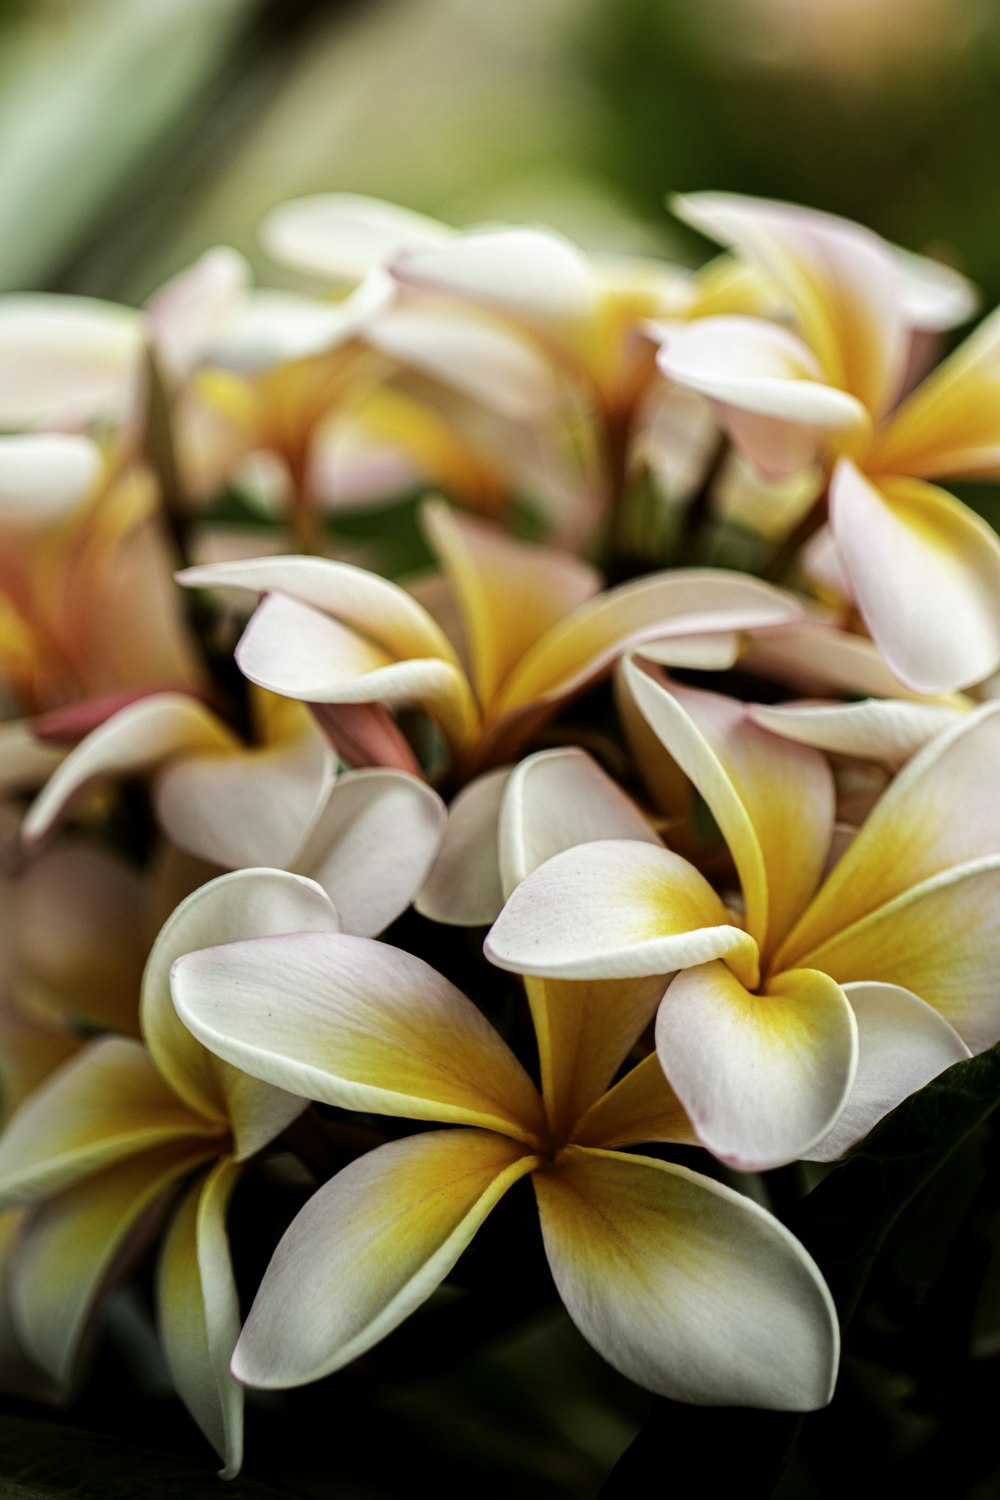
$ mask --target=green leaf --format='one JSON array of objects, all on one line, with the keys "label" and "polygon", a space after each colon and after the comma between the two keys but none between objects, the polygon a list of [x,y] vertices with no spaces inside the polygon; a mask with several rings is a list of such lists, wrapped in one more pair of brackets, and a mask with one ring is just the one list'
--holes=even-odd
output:
[{"label": "green leaf", "polygon": [[[844,1328],[858,1305],[878,1253],[897,1219],[954,1152],[984,1122],[1000,1102],[1000,1044],[981,1056],[956,1064],[890,1113],[846,1160],[836,1166],[798,1205],[788,1224],[815,1259],[830,1286]],[[643,1429],[612,1471],[602,1491],[602,1500],[629,1500],[643,1487],[654,1483],[675,1451],[698,1452],[699,1488],[708,1493],[738,1492],[742,1500],[766,1500],[774,1491],[794,1446],[803,1418],[795,1414],[739,1409],[694,1408],[658,1399]]]},{"label": "green leaf", "polygon": [[922,1090],[900,1103],[844,1162],[835,1167],[802,1202],[790,1226],[817,1261],[829,1285],[844,1326],[855,1309],[882,1244],[900,1214],[968,1136],[1000,1105],[1000,1044],[977,1057],[954,1065]]},{"label": "green leaf", "polygon": [[172,1500],[181,1495],[187,1500],[293,1500],[297,1492],[283,1484],[280,1488],[241,1477],[222,1486],[207,1451],[205,1464],[136,1447],[115,1437],[88,1432],[57,1423],[12,1416],[0,1416],[0,1494],[13,1500]]}]

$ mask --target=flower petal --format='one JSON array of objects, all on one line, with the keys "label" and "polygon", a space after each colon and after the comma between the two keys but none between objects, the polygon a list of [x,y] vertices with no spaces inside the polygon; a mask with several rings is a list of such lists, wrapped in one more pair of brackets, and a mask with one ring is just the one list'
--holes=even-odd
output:
[{"label": "flower petal", "polygon": [[526,337],[488,316],[479,316],[464,307],[427,301],[390,305],[364,329],[366,343],[392,359],[457,389],[460,393],[515,422],[533,421],[550,414],[559,397],[555,371]]},{"label": "flower petal", "polygon": [[831,1399],[840,1341],[832,1300],[814,1262],[784,1227],[750,1200],[683,1167],[645,1158],[578,1147],[567,1151],[560,1166],[534,1175],[547,1256],[560,1294],[576,1326],[606,1360],[634,1381],[664,1396],[689,1402],[811,1411]]},{"label": "flower petal", "polygon": [[[939,1011],[975,1054],[1000,1041],[1000,1008],[997,1003],[997,956],[1000,951],[1000,863],[999,855],[942,872],[914,887],[812,949],[798,961],[822,968],[841,983],[868,981],[902,986]],[[852,844],[840,863],[851,860],[854,848]]]},{"label": "flower petal", "polygon": [[24,1204],[52,1194],[137,1153],[172,1142],[194,1145],[219,1137],[219,1128],[193,1115],[166,1087],[140,1043],[125,1038],[107,1037],[92,1042],[49,1077],[21,1106],[0,1136],[0,1200],[6,1208]]},{"label": "flower petal", "polygon": [[25,1216],[9,1276],[8,1293],[17,1334],[25,1350],[63,1389],[71,1382],[77,1367],[81,1344],[98,1301],[122,1259],[126,1243],[144,1215],[178,1178],[209,1156],[213,1149],[176,1143],[116,1163],[55,1195]]},{"label": "flower petal", "polygon": [[683,649],[685,637],[754,629],[784,624],[799,617],[802,605],[793,595],[745,575],[713,569],[689,569],[657,574],[623,585],[585,603],[543,637],[507,679],[493,707],[496,714],[525,704],[564,698],[580,690],[610,668],[620,654],[647,641],[668,642],[677,637]]},{"label": "flower petal", "polygon": [[808,1160],[828,1162],[836,1160],[864,1137],[885,1114],[948,1067],[970,1056],[969,1049],[943,1017],[913,994],[895,985],[855,983],[843,986],[858,1022],[859,1059],[857,1073],[846,1105],[832,1131],[806,1154]]},{"label": "flower petal", "polygon": [[568,553],[520,542],[494,527],[433,500],[423,506],[420,519],[443,566],[461,609],[472,665],[472,681],[481,705],[488,705],[531,647],[576,608],[597,593],[601,582],[592,567]]},{"label": "flower petal", "polygon": [[995,312],[980,325],[950,357],[937,367],[899,407],[876,440],[870,463],[873,473],[904,474],[930,478],[951,475],[996,475],[1000,468],[1000,312]]},{"label": "flower petal", "polygon": [[832,215],[794,205],[734,194],[698,193],[673,200],[674,211],[687,222],[733,250],[774,281],[791,302],[803,336],[820,361],[829,382],[857,397],[878,418],[897,394],[908,351],[904,313],[903,278],[892,248],[864,227]]},{"label": "flower petal", "polygon": [[432,920],[456,926],[485,926],[494,922],[503,907],[504,895],[500,873],[499,828],[500,811],[505,788],[511,773],[508,766],[479,775],[462,789],[449,806],[447,826],[438,856],[415,902],[418,912]]},{"label": "flower petal", "polygon": [[361,936],[375,936],[406,910],[423,884],[440,846],[447,815],[440,797],[420,778],[393,770],[371,769],[346,773],[335,782],[324,807],[296,861],[299,871],[315,880],[333,900],[344,931]]},{"label": "flower petal", "polygon": [[505,894],[509,896],[519,883],[553,855],[585,843],[606,839],[631,840],[660,846],[661,840],[633,801],[618,786],[587,753],[575,747],[563,747],[530,755],[512,771],[504,793],[500,826],[500,860]]},{"label": "flower petal", "polygon": [[517,886],[485,942],[485,955],[500,967],[521,974],[540,974],[555,978],[624,978],[662,974],[722,957],[745,970],[749,982],[756,983],[757,948],[752,938],[728,921],[728,914],[709,884],[690,864],[671,852],[635,841],[609,840],[573,847],[547,861]]},{"label": "flower petal", "polygon": [[734,316],[702,319],[670,329],[657,357],[658,368],[671,380],[710,399],[735,444],[757,468],[776,480],[793,475],[817,460],[825,443],[833,443],[839,448],[852,445],[869,428],[869,418],[862,404],[847,392],[824,382],[821,366],[804,343],[785,328],[759,319]]},{"label": "flower petal", "polygon": [[696,1146],[701,1144],[684,1108],[666,1077],[657,1056],[653,1052],[636,1065],[609,1091],[603,1094],[574,1127],[572,1137],[574,1144],[611,1148],[641,1142],[665,1142]]},{"label": "flower petal", "polygon": [[44,527],[58,521],[80,501],[94,483],[102,467],[101,451],[87,436],[56,433],[4,435],[0,440],[0,525],[29,528]]},{"label": "flower petal", "polygon": [[703,1145],[739,1170],[764,1170],[797,1159],[830,1130],[848,1096],[857,1066],[857,1025],[843,990],[825,974],[809,968],[787,971],[772,978],[762,993],[750,994],[723,963],[714,962],[679,974],[667,991],[657,1017],[656,1046],[661,1065],[687,1111]]},{"label": "flower petal", "polygon": [[624,679],[637,704],[675,763],[683,770],[706,801],[736,862],[746,904],[747,927],[762,949],[772,949],[790,927],[815,890],[827,858],[835,813],[833,780],[826,760],[813,749],[795,746],[758,727],[745,705],[722,696],[670,684],[669,689],[631,662],[625,662]]},{"label": "flower petal", "polygon": [[144,973],[140,1008],[142,1028],[150,1053],[162,1075],[196,1114],[230,1125],[235,1137],[237,1158],[242,1159],[268,1143],[302,1111],[302,1100],[268,1087],[223,1063],[193,1037],[177,1015],[170,994],[170,969],[178,957],[214,945],[287,932],[338,932],[340,920],[326,893],[314,882],[297,875],[271,870],[246,870],[223,876],[200,887],[179,904],[157,937]]},{"label": "flower petal", "polygon": [[[807,952],[815,951],[856,923],[917,885],[953,867],[1000,853],[1000,803],[996,795],[995,768],[1000,751],[1000,703],[976,708],[918,752],[892,782],[776,957],[783,967],[799,966]],[[876,976],[857,973],[847,977],[860,980]]]},{"label": "flower petal", "polygon": [[134,309],[91,298],[53,294],[21,293],[0,297],[0,426],[6,428],[59,423],[68,420],[82,425],[98,415],[121,419],[125,414],[141,353],[142,319]]},{"label": "flower petal", "polygon": [[514,1142],[487,1131],[457,1129],[422,1133],[375,1149],[346,1167],[311,1198],[282,1239],[269,1266],[236,1349],[232,1370],[244,1383],[276,1389],[303,1384],[331,1373],[373,1346],[422,1304],[444,1279],[500,1197],[538,1162]]},{"label": "flower petal", "polygon": [[531,1080],[492,1026],[463,994],[420,959],[385,944],[352,935],[302,934],[238,943],[190,954],[175,964],[172,976],[172,997],[187,1026],[212,1050],[246,1072],[304,1097],[348,1108],[411,1118],[479,1125],[532,1142],[540,1125],[540,1102]]},{"label": "flower petal", "polygon": [[266,252],[278,263],[310,275],[338,280],[358,279],[405,248],[435,244],[450,237],[455,232],[427,216],[378,199],[347,193],[316,194],[283,202],[269,212],[261,223],[259,235]]},{"label": "flower petal", "polygon": [[863,702],[846,704],[792,704],[780,706],[750,705],[749,712],[753,720],[772,733],[829,752],[878,761],[893,768],[899,767],[929,740],[955,722],[960,711],[941,704],[870,699]]},{"label": "flower petal", "polygon": [[417,704],[435,716],[453,743],[461,744],[470,734],[477,716],[464,675],[450,662],[435,656],[394,660],[377,645],[317,609],[294,598],[276,593],[268,596],[255,611],[238,646],[235,659],[247,678],[275,693],[309,702]]},{"label": "flower petal", "polygon": [[197,700],[183,694],[165,693],[147,696],[119,711],[84,738],[57,767],[26,815],[21,835],[29,848],[39,843],[79,796],[97,779],[125,776],[147,771],[176,755],[211,750],[218,754],[230,754],[239,748],[239,743],[218,717]]},{"label": "flower petal", "polygon": [[240,1329],[239,1298],[230,1257],[226,1220],[229,1200],[241,1168],[225,1157],[189,1189],[172,1220],[161,1250],[157,1283],[158,1319],[166,1357],[176,1389],[199,1426],[225,1462],[219,1477],[232,1478],[241,1467],[243,1443],[243,1392],[228,1370]]},{"label": "flower petal", "polygon": [[571,242],[550,231],[523,227],[503,227],[468,231],[433,246],[404,250],[392,258],[391,269],[393,276],[404,285],[485,303],[534,323],[570,328],[596,312],[596,284],[585,258]]},{"label": "flower petal", "polygon": [[925,693],[947,692],[976,683],[995,671],[1000,661],[1000,542],[991,527],[952,496],[919,480],[893,478],[872,482],[845,459],[836,466],[830,488],[831,518],[836,538],[864,621],[893,672],[911,686]]},{"label": "flower petal", "polygon": [[157,815],[164,830],[182,849],[222,868],[261,866],[287,867],[296,856],[332,786],[336,760],[330,744],[306,710],[301,710],[302,720],[298,732],[281,743],[226,756],[194,753],[168,764],[157,777],[154,798]]}]

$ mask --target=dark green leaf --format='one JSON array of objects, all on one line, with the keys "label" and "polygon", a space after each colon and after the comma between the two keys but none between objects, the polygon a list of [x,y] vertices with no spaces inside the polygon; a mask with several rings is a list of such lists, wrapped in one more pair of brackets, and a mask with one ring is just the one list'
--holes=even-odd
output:
[{"label": "dark green leaf", "polygon": [[209,1460],[204,1465],[137,1447],[114,1437],[87,1432],[57,1423],[12,1416],[0,1416],[0,1494],[16,1500],[176,1500],[177,1495],[189,1500],[293,1500],[298,1491],[240,1478],[222,1485]]}]

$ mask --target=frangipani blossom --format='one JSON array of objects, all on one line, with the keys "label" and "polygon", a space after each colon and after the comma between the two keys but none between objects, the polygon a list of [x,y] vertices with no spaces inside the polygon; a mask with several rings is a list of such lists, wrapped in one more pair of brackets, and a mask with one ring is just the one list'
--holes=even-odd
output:
[{"label": "frangipani blossom", "polygon": [[0,681],[12,691],[23,713],[35,713],[86,697],[154,686],[191,684],[197,675],[170,575],[170,558],[156,516],[156,488],[148,471],[120,466],[119,457],[84,435],[51,433],[0,436]]},{"label": "frangipani blossom", "polygon": [[197,891],[179,907],[158,938],[145,971],[141,1003],[143,1042],[109,1035],[91,1042],[28,1097],[0,1137],[0,1201],[6,1208],[31,1206],[12,1265],[11,1297],[15,1325],[26,1350],[61,1385],[71,1378],[91,1312],[117,1258],[143,1219],[194,1172],[164,1243],[159,1276],[160,1322],[171,1372],[182,1398],[226,1462],[226,1474],[238,1471],[242,1449],[242,1398],[226,1371],[240,1320],[225,1234],[226,1207],[244,1162],[274,1139],[303,1110],[303,1101],[251,1080],[204,1051],[180,1024],[171,1005],[167,976],[176,955],[220,936],[235,940],[252,931],[337,931],[340,923],[328,898],[313,882],[251,870]]},{"label": "frangipani blossom", "polygon": [[315,879],[334,901],[346,930],[374,936],[407,908],[437,854],[445,823],[445,809],[438,795],[420,778],[392,769],[374,768],[335,775],[337,757],[307,710],[295,702],[255,690],[253,702],[259,742],[247,747],[201,702],[178,694],[152,695],[122,709],[84,738],[58,767],[26,814],[20,836],[29,849],[38,846],[86,790],[102,780],[152,772],[154,812],[164,833],[178,847],[215,866],[239,868],[265,863]]},{"label": "frangipani blossom", "polygon": [[549,1262],[563,1302],[586,1338],[618,1369],[650,1389],[695,1402],[810,1409],[829,1400],[837,1357],[837,1327],[829,1295],[813,1263],[787,1231],[749,1200],[682,1167],[612,1149],[635,1140],[691,1141],[689,1125],[655,1063],[641,1065],[607,1093],[608,1083],[657,1004],[660,982],[584,985],[531,983],[529,992],[542,1058],[542,1094],[474,1004],[426,964],[404,952],[355,937],[307,935],[237,943],[191,954],[174,964],[172,985],[176,1008],[205,1044],[257,1077],[328,1104],[448,1125],[378,1147],[340,1172],[307,1203],[277,1248],[234,1354],[233,1372],[247,1384],[282,1388],[321,1378],[366,1351],[432,1295],[497,1202],[519,1179],[531,1173]]},{"label": "frangipani blossom", "polygon": [[658,683],[632,663],[625,669],[636,703],[669,754],[705,799],[730,849],[741,890],[727,905],[694,866],[674,853],[630,841],[587,844],[554,857],[517,887],[486,942],[487,957],[514,972],[594,979],[680,971],[667,990],[657,1018],[657,1053],[703,1144],[736,1166],[761,1169],[810,1153],[826,1155],[823,1141],[847,1107],[858,1066],[858,1027],[885,1035],[887,1012],[894,1014],[896,1074],[887,1080],[882,1112],[949,1063],[1000,1039],[1000,1011],[994,990],[996,892],[1000,861],[992,771],[1000,722],[995,707],[977,708],[928,744],[900,772],[824,881],[834,828],[833,785],[820,752],[763,730],[747,707],[713,694]]},{"label": "frangipani blossom", "polygon": [[412,705],[425,709],[444,731],[461,779],[509,757],[556,710],[608,672],[623,649],[640,641],[659,641],[661,659],[683,664],[733,660],[740,632],[795,619],[800,607],[792,596],[744,575],[708,570],[657,574],[599,595],[595,572],[573,556],[520,543],[439,503],[425,508],[425,524],[445,570],[454,622],[448,631],[403,588],[349,565],[298,556],[187,569],[179,577],[186,586],[240,587],[266,593],[237,648],[237,663],[248,678],[271,691],[313,703]]},{"label": "frangipani blossom", "polygon": [[928,480],[951,475],[993,476],[1000,471],[998,319],[992,316],[914,391],[905,390],[913,315],[910,283],[892,248],[863,228],[811,211],[729,195],[707,194],[681,200],[680,212],[699,228],[737,251],[779,287],[793,313],[796,331],[751,318],[706,319],[669,329],[658,361],[669,378],[710,398],[735,442],[766,472],[778,475],[798,469],[823,450],[832,460],[829,488],[830,522],[860,613],[891,668],[912,687],[931,693],[963,688],[991,674],[1000,662],[1000,543],[987,523]]}]

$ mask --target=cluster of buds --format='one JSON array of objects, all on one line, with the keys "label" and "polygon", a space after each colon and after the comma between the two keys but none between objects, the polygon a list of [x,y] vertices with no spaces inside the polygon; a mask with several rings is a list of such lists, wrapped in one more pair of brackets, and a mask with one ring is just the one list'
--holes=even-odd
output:
[{"label": "cluster of buds", "polygon": [[[0,298],[0,821],[3,884],[0,1383],[21,1395],[58,1396],[80,1380],[96,1309],[156,1243],[159,1330],[176,1390],[233,1475],[241,1465],[244,1387],[291,1387],[324,1377],[372,1347],[438,1290],[495,1204],[530,1175],[552,1278],[571,1319],[606,1360],[642,1387],[687,1402],[811,1411],[829,1401],[839,1361],[837,1316],[820,1270],[740,1175],[841,1158],[902,1100],[952,1064],[1000,1041],[999,795],[1000,542],[985,522],[931,479],[1000,474],[1000,323],[993,317],[934,368],[937,339],[975,310],[965,279],[841,219],[780,204],[706,193],[679,201],[678,214],[725,247],[703,270],[592,256],[544,229],[488,226],[461,231],[361,197],[331,196],[284,204],[264,222],[264,246],[303,290],[253,289],[242,257],[217,248],[137,310],[63,296]],[[252,1198],[298,1154],[312,1186],[256,1289],[237,1286],[227,1225],[233,1190]],[[397,578],[398,524],[422,530],[414,575]]]}]

